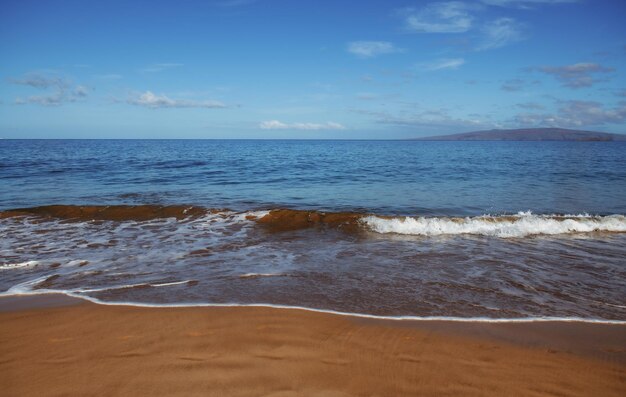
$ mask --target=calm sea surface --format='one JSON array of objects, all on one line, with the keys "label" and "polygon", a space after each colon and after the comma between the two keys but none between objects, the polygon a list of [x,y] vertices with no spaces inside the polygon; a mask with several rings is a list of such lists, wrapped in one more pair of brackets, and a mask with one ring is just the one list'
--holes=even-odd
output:
[{"label": "calm sea surface", "polygon": [[[384,141],[40,140],[0,140],[0,211],[0,282],[0,292],[7,294],[62,291],[101,301],[159,304],[260,303],[389,316],[519,318],[551,317],[618,320],[626,319],[626,142],[446,142]],[[59,204],[54,210],[7,211]],[[99,206],[86,215],[78,206]],[[163,206],[181,207],[165,214]]]}]

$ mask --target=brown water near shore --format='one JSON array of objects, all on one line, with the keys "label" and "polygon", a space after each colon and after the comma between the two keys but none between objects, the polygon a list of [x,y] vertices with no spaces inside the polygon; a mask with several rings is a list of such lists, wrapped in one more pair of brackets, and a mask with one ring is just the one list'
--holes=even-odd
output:
[{"label": "brown water near shore", "polygon": [[[514,395],[620,396],[626,393],[625,337],[624,326],[562,323],[537,324],[469,324],[438,322],[367,320],[299,310],[262,308],[140,308],[82,303],[74,306],[12,310],[0,313],[0,382],[5,396],[51,395],[152,395],[289,396],[460,395],[491,396]],[[11,302],[0,299],[0,306],[16,306],[15,298]]]},{"label": "brown water near shore", "polygon": [[[22,216],[33,216],[43,218],[53,218],[77,221],[105,220],[112,221],[143,221],[167,218],[185,219],[198,217],[211,213],[216,214],[229,211],[224,209],[211,209],[194,206],[123,205],[103,206],[51,205],[47,206],[23,208],[0,211],[0,219]],[[320,226],[339,228],[345,231],[356,231],[359,219],[369,214],[361,213],[328,213],[320,211],[314,211],[287,209],[274,209],[258,219],[258,223],[271,231],[288,231]],[[248,220],[257,220],[256,217],[250,216]]]},{"label": "brown water near shore", "polygon": [[34,216],[65,219],[80,221],[99,220],[124,221],[128,220],[141,221],[164,218],[172,218],[181,219],[189,217],[195,217],[203,215],[211,211],[200,207],[186,206],[168,206],[148,205],[128,206],[124,205],[108,206],[85,206],[63,205],[50,205],[38,207],[13,209],[12,210],[0,211],[0,219],[21,216]]}]

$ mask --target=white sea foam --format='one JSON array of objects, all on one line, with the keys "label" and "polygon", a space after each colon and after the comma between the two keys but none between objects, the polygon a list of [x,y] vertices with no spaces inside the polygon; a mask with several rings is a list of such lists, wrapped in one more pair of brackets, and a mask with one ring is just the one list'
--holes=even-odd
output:
[{"label": "white sea foam", "polygon": [[13,263],[4,264],[0,265],[0,270],[7,270],[21,268],[26,267],[30,267],[39,265],[40,262],[35,260],[31,260],[31,261],[22,262],[18,263]]},{"label": "white sea foam", "polygon": [[154,288],[172,286],[176,285],[180,285],[188,283],[193,280],[182,280],[184,281],[179,281],[159,283],[149,283],[145,282],[143,283],[127,284],[87,289],[77,289],[72,292],[80,293],[101,292],[108,291],[145,287],[149,287]]},{"label": "white sea foam", "polygon": [[198,230],[204,230],[216,235],[220,235],[228,228],[232,226],[243,225],[254,225],[253,221],[262,218],[270,212],[268,211],[249,211],[240,213],[228,211],[221,211],[223,212],[210,213],[197,220],[191,221],[190,224],[193,229]]},{"label": "white sea foam", "polygon": [[68,262],[64,265],[64,267],[81,266],[83,266],[89,263],[89,261],[84,259],[75,259],[77,260],[72,260]]},{"label": "white sea foam", "polygon": [[268,277],[279,277],[284,275],[281,273],[247,273],[239,276],[241,278],[249,278]]},{"label": "white sea foam", "polygon": [[152,287],[161,287],[179,285],[186,284],[192,281],[193,280],[184,280],[180,281],[168,282],[153,284],[148,284]]},{"label": "white sea foam", "polygon": [[246,221],[258,219],[262,218],[270,213],[270,211],[268,210],[264,210],[260,211],[249,211],[242,213],[240,213],[234,216],[234,219],[241,222],[242,221]]},{"label": "white sea foam", "polygon": [[521,212],[513,216],[485,216],[461,218],[427,217],[412,217],[384,218],[376,216],[369,216],[362,218],[362,222],[375,232],[384,234],[389,233],[428,236],[465,234],[476,235],[495,236],[505,238],[523,237],[533,235],[549,235],[598,232],[626,232],[626,217],[622,215],[599,216],[577,215],[552,216],[548,215],[535,215],[529,212]]},{"label": "white sea foam", "polygon": [[10,288],[5,292],[0,295],[18,295],[31,294],[36,292],[33,287],[41,283],[51,276],[49,275],[44,275],[31,280],[26,281],[15,285]]}]

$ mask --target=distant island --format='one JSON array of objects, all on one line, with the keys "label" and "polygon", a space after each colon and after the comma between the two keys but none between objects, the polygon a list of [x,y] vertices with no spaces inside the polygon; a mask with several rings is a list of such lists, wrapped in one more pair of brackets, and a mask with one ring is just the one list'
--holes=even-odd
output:
[{"label": "distant island", "polygon": [[626,135],[600,132],[575,130],[558,128],[528,128],[524,129],[496,129],[470,132],[448,135],[424,137],[425,138],[415,138],[412,140],[439,141],[626,141]]}]

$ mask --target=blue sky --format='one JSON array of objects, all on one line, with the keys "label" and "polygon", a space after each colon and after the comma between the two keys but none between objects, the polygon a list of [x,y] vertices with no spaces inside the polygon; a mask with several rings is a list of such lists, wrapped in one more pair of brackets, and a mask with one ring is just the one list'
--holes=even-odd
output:
[{"label": "blue sky", "polygon": [[114,1],[0,0],[0,138],[368,138],[385,139],[406,138],[495,128],[558,127],[626,133],[626,7],[626,1],[614,0],[345,1],[316,0]]}]

